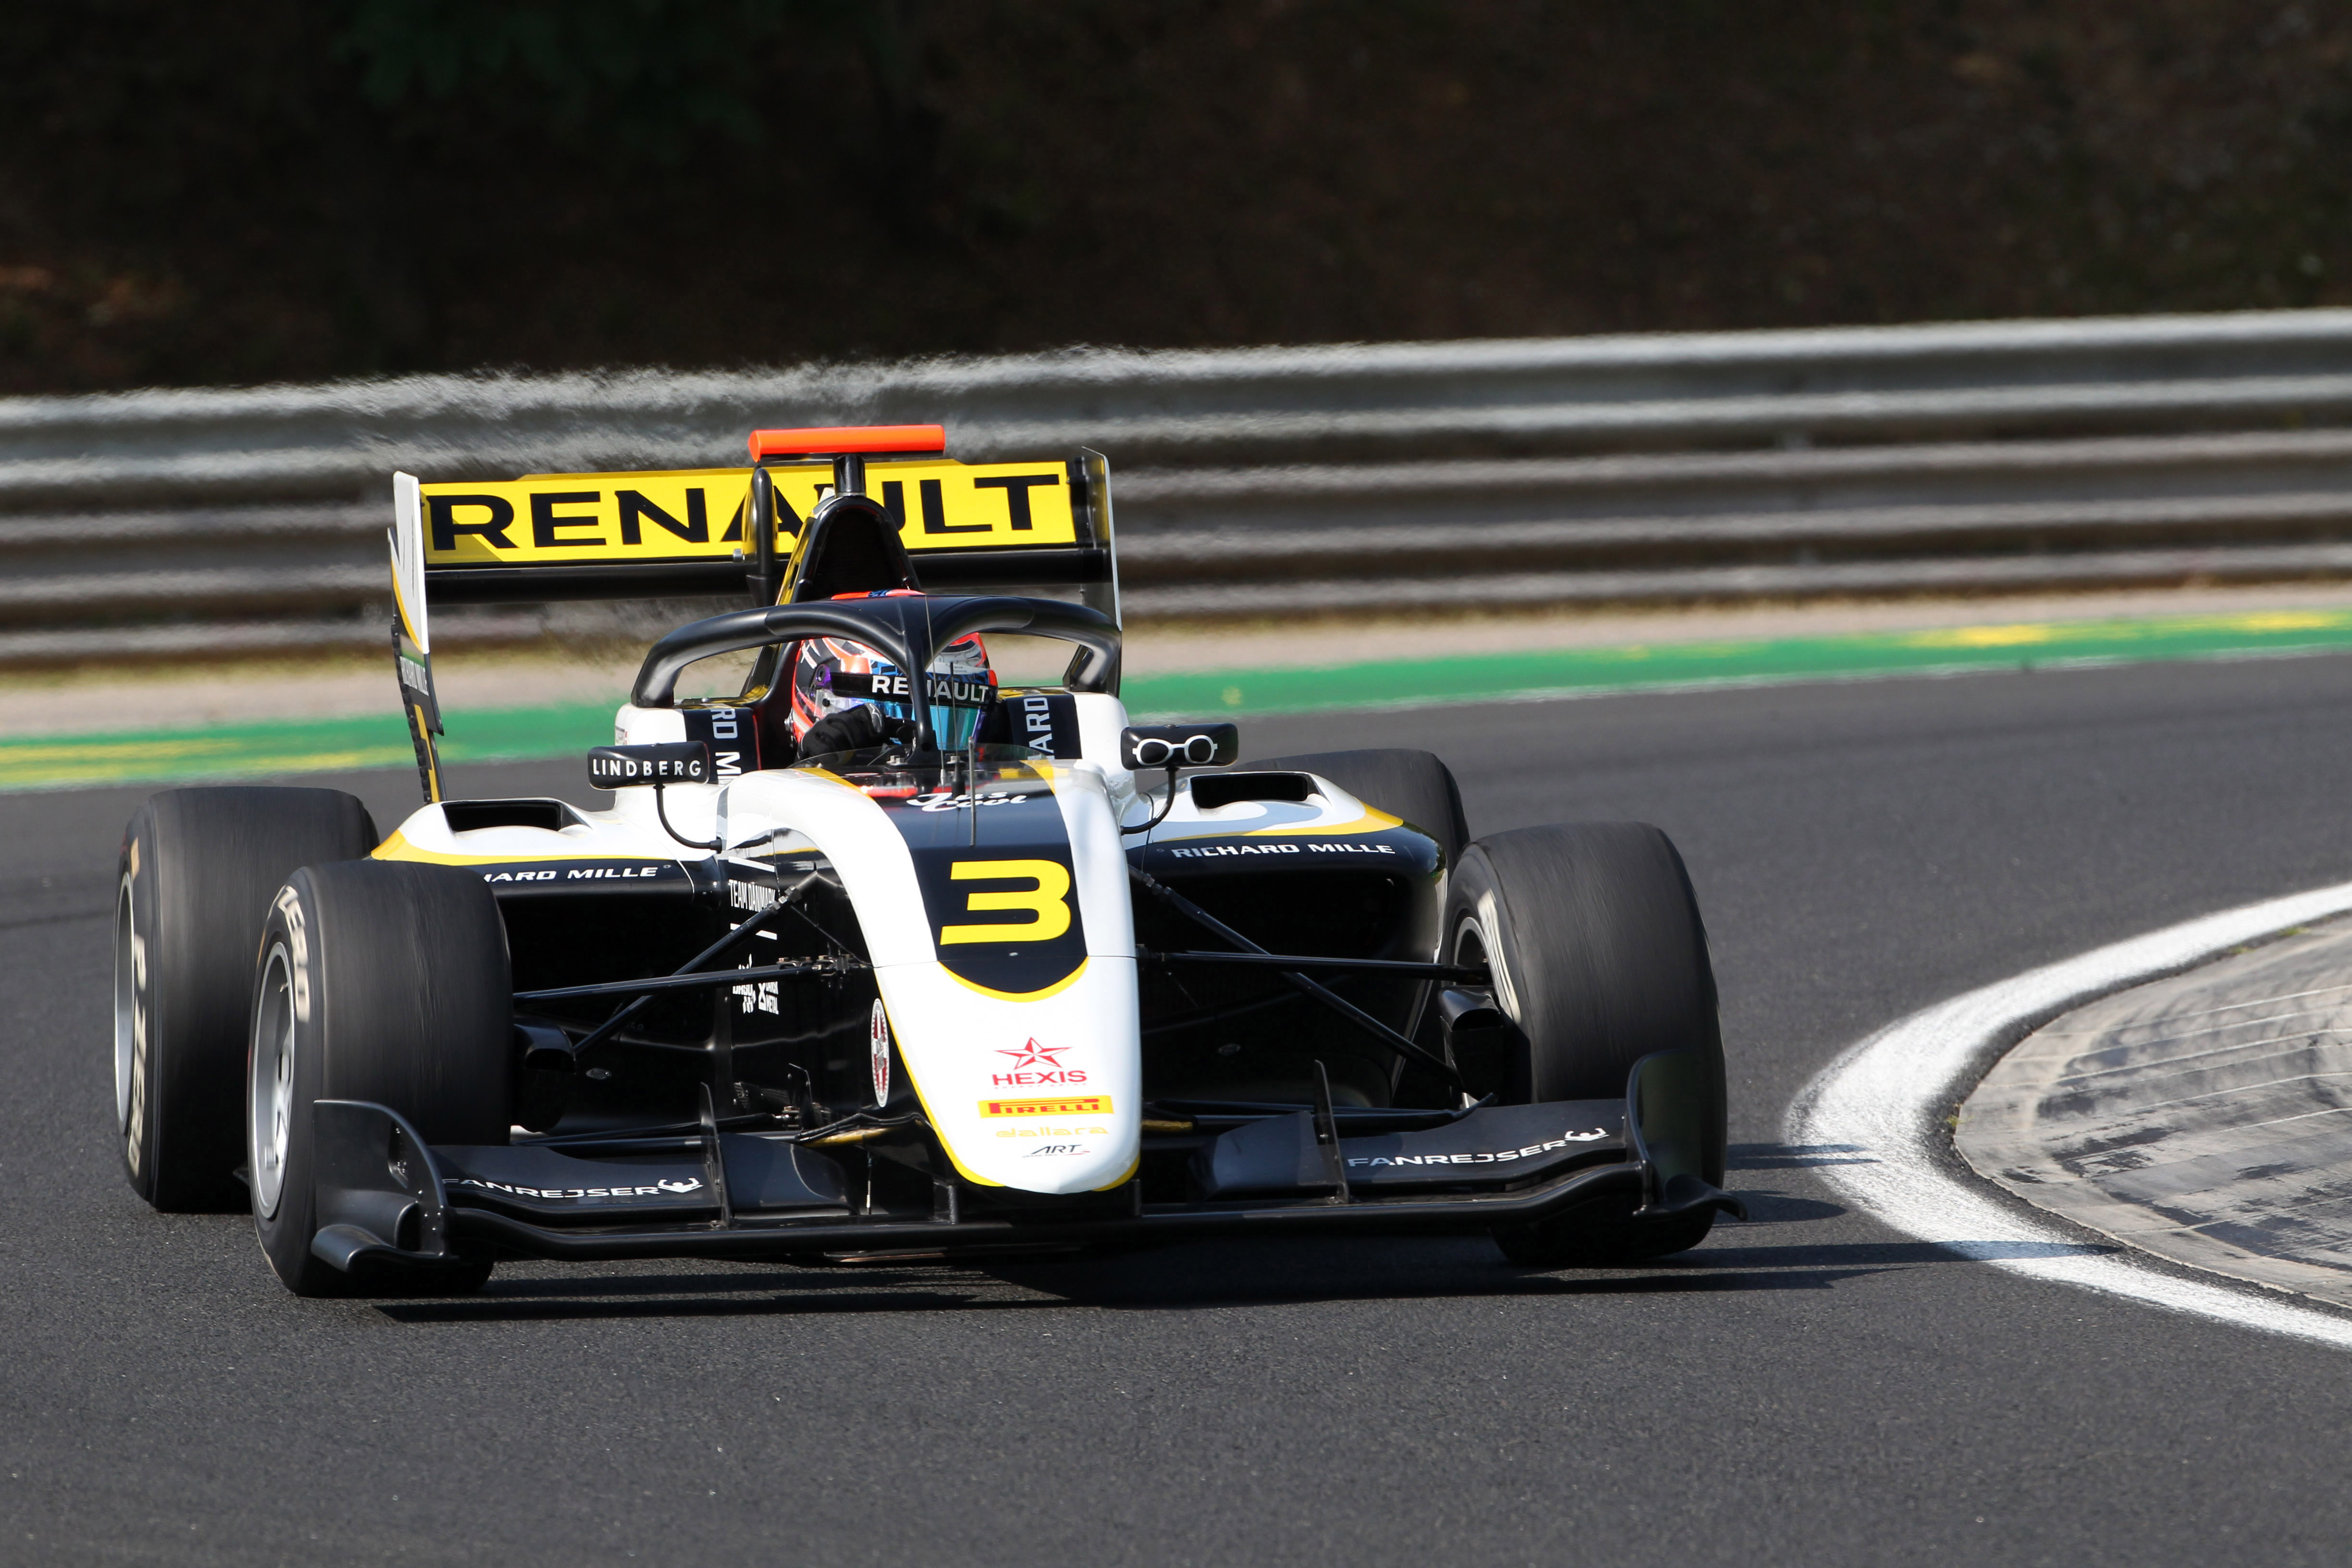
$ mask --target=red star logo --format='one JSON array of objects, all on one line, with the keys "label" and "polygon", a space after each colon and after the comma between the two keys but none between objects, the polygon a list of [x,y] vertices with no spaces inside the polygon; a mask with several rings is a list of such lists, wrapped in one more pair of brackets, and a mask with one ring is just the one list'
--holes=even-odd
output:
[{"label": "red star logo", "polygon": [[1014,1058],[1013,1070],[1058,1068],[1058,1056],[1071,1047],[1043,1047],[1033,1037],[1020,1049],[1000,1049],[999,1053]]}]

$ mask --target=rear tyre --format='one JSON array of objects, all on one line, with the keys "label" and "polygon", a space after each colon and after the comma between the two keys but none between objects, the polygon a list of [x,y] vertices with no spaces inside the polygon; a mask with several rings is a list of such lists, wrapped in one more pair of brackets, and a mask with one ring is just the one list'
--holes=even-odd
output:
[{"label": "rear tyre", "polygon": [[[1653,1052],[1698,1046],[1709,1087],[1702,1136],[1704,1180],[1720,1186],[1726,1161],[1722,1047],[1706,933],[1683,862],[1665,834],[1645,824],[1616,823],[1538,826],[1496,835],[1471,845],[1449,884],[1444,947],[1450,962],[1492,965],[1496,1005],[1514,1026],[1488,1082],[1471,1085],[1509,1104],[1622,1098],[1633,1063]],[[1711,1210],[1667,1220],[1634,1221],[1629,1215],[1579,1215],[1496,1234],[1512,1261],[1540,1267],[1622,1265],[1686,1249],[1706,1237],[1714,1218]]]},{"label": "rear tyre", "polygon": [[321,1098],[373,1101],[402,1113],[428,1144],[499,1144],[508,1142],[512,1116],[512,1006],[509,952],[495,900],[476,874],[457,868],[368,860],[305,868],[293,874],[268,910],[254,984],[247,1115],[253,1209],[260,1243],[279,1279],[299,1295],[468,1292],[488,1279],[489,1262],[405,1274],[380,1268],[347,1275],[314,1256],[312,1103]]},{"label": "rear tyre", "polygon": [[1265,759],[1244,763],[1247,770],[1308,772],[1329,780],[1367,804],[1401,818],[1440,844],[1448,870],[1457,864],[1470,837],[1457,784],[1446,765],[1430,752],[1405,749],[1370,749]]},{"label": "rear tyre", "polygon": [[345,793],[313,788],[216,787],[164,791],[142,805],[126,828],[120,863],[114,941],[113,1031],[118,1130],[127,1178],[135,1192],[158,1209],[175,1212],[236,1212],[248,1204],[236,1173],[243,1160],[242,1083],[255,950],[270,900],[295,868],[367,856],[378,839],[363,804]]}]

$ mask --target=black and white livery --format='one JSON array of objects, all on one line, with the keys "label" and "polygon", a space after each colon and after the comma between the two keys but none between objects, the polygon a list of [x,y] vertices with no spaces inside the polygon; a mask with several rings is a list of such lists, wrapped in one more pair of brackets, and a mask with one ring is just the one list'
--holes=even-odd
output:
[{"label": "black and white livery", "polygon": [[[745,474],[541,476],[503,488],[395,484],[396,650],[427,804],[385,836],[352,796],[315,788],[198,788],[159,794],[131,821],[123,847],[113,999],[118,1124],[129,1180],[159,1209],[250,1208],[274,1271],[299,1294],[470,1290],[503,1258],[746,1258],[1053,1250],[1221,1234],[1477,1233],[1528,1265],[1622,1264],[1689,1247],[1726,1212],[1724,1068],[1706,934],[1681,858],[1654,826],[1585,823],[1471,837],[1451,773],[1425,751],[1360,751],[1242,761],[1233,725],[1132,725],[1120,700],[1117,582],[1103,459],[967,470],[940,458],[937,426],[760,433]],[[442,798],[426,602],[666,593],[726,583],[751,592],[752,606],[685,625],[656,643],[582,782],[607,801]],[[984,709],[954,744],[939,706],[909,700],[854,750],[811,752],[782,722],[795,649],[815,638],[870,650],[877,670],[929,671],[947,647],[1009,633],[1066,643],[1072,658],[1059,684],[1003,688],[962,679],[930,696]],[[702,658],[753,657],[740,697],[681,700],[679,675]],[[583,558],[600,538],[637,556]]]}]

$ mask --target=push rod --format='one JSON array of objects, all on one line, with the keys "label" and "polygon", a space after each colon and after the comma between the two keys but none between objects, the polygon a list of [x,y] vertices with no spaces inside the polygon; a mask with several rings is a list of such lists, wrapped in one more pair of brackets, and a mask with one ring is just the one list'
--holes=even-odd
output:
[{"label": "push rod", "polygon": [[845,973],[850,967],[864,968],[863,964],[845,965],[839,961],[821,960],[800,963],[662,976],[514,994],[516,1002],[542,1002],[598,996],[621,995],[719,987],[822,973]]},{"label": "push rod", "polygon": [[1302,956],[1260,952],[1163,952],[1139,950],[1139,959],[1161,962],[1268,966],[1299,970],[1329,969],[1392,973],[1426,978],[1460,981],[1483,984],[1491,981],[1491,972],[1484,966],[1455,965],[1413,961]]},{"label": "push rod", "polygon": [[[1454,1066],[1294,968],[1280,970],[1281,977],[1295,988],[1318,1001],[1401,1056],[1437,1073],[1459,1091],[1467,1092],[1467,1086]],[[1272,954],[1138,868],[1130,867],[1130,875],[1144,889],[1181,914],[1245,952],[1282,960],[1282,955]]]},{"label": "push rod", "polygon": [[[820,873],[811,872],[782,891],[768,908],[754,912],[676,971],[673,977],[689,974],[727,952],[732,946],[785,911],[812,883],[821,880]],[[652,1001],[651,993],[642,993],[572,1047],[573,1058],[609,1038]],[[516,1000],[536,999],[547,994],[518,994]]]}]

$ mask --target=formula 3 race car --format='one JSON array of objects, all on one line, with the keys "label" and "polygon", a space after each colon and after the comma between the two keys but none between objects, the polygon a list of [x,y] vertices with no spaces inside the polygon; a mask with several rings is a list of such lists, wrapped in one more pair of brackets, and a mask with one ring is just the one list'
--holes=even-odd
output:
[{"label": "formula 3 race car", "polygon": [[[1035,1253],[1213,1236],[1479,1233],[1525,1265],[1625,1264],[1689,1247],[1726,1212],[1724,1067],[1706,936],[1681,859],[1663,833],[1635,823],[1530,827],[1471,841],[1451,773],[1429,752],[1393,749],[1266,758],[1239,768],[1234,725],[1131,725],[1119,699],[1118,597],[1105,459],[971,466],[948,460],[938,426],[755,433],[751,468],[394,485],[395,656],[426,805],[384,837],[352,795],[305,787],[184,788],[152,797],[123,844],[113,984],[118,1126],[129,1180],[158,1209],[250,1208],[271,1267],[299,1294],[468,1291],[503,1258],[788,1259]],[[654,645],[586,779],[613,802],[442,798],[427,605],[748,592],[751,606],[684,625]],[[850,685],[874,717],[846,750],[788,725],[794,648],[826,639],[872,655]],[[1054,638],[1072,654],[1059,684],[1020,686],[938,673],[941,649],[987,636]],[[680,675],[704,658],[752,657],[740,696],[681,699]],[[1075,600],[994,591],[1075,587]]]}]

